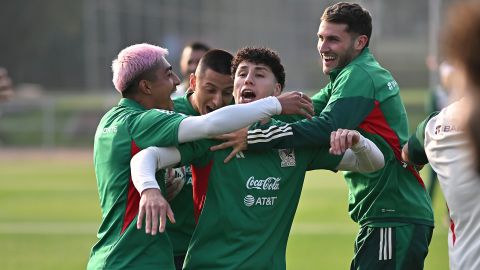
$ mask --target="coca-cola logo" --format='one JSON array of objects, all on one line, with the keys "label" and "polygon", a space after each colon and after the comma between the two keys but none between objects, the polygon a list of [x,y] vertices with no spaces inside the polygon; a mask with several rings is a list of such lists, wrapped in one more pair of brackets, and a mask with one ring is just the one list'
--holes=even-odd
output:
[{"label": "coca-cola logo", "polygon": [[279,177],[269,177],[265,179],[256,179],[252,176],[247,180],[246,184],[246,188],[248,189],[269,190],[279,190],[279,186],[281,178]]}]

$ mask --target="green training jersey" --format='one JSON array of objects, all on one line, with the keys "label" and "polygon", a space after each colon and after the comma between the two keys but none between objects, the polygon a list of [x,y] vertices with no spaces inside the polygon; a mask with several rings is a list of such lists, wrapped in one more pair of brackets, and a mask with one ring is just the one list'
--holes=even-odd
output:
[{"label": "green training jersey", "polygon": [[[153,236],[145,233],[144,228],[137,230],[136,225],[140,196],[131,179],[130,164],[131,157],[141,150],[150,146],[171,146],[178,145],[178,128],[180,123],[186,116],[172,112],[157,109],[147,110],[131,99],[121,99],[118,105],[106,113],[101,120],[96,131],[94,142],[94,164],[102,214],[102,221],[97,236],[99,240],[92,248],[87,268],[92,269],[174,269],[173,254],[170,242],[167,235],[163,233]],[[164,187],[164,181],[159,181],[160,187]]]},{"label": "green training jersey", "polygon": [[399,86],[389,72],[380,66],[368,49],[366,49],[344,68],[332,70],[329,84],[312,98],[316,112],[321,112],[311,120],[304,120],[286,126],[271,127],[267,130],[251,129],[248,133],[248,150],[255,150],[273,148],[327,146],[330,142],[330,133],[340,128],[359,130],[364,136],[374,142],[382,152],[385,158],[385,168],[372,173],[345,172],[345,177],[349,190],[349,212],[352,219],[361,225],[384,226],[393,226],[399,223],[415,223],[433,226],[433,214],[430,198],[418,173],[413,167],[401,161],[401,149],[408,139],[408,128],[407,115],[399,94]]},{"label": "green training jersey", "polygon": [[[288,237],[300,195],[306,170],[313,169],[326,169],[335,170],[342,157],[328,155],[328,148],[290,149],[278,149],[261,152],[241,152],[226,165],[223,161],[232,149],[212,152],[208,150],[210,145],[219,143],[210,141],[200,141],[195,143],[185,144],[180,147],[182,163],[191,163],[198,167],[203,167],[199,171],[206,173],[209,180],[205,203],[191,241],[184,265],[186,269],[286,269],[285,256]],[[194,173],[193,178],[199,177]]]},{"label": "green training jersey", "polygon": [[[195,222],[193,210],[192,187],[192,180],[191,167],[187,165],[180,168],[168,169],[166,177],[182,177],[184,182],[182,189],[178,193],[169,203],[174,214],[176,223],[173,224],[168,221],[166,228],[174,251],[174,255],[184,255],[186,254],[191,237],[195,228]],[[198,116],[199,114],[192,106],[188,98],[193,93],[189,93],[174,99],[174,111],[185,114],[185,115]]]},{"label": "green training jersey", "polygon": [[408,157],[410,162],[417,165],[424,165],[428,163],[428,159],[426,154],[424,145],[425,135],[426,126],[429,120],[439,114],[439,111],[437,111],[432,113],[424,120],[418,125],[414,134],[412,134],[408,141]]}]

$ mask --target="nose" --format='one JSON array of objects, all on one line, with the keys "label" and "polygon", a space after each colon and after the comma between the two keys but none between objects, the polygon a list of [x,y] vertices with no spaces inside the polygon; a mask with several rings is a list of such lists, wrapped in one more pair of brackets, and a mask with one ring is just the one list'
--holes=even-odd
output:
[{"label": "nose", "polygon": [[245,82],[243,83],[253,85],[254,83],[254,76],[253,72],[249,72],[246,77],[245,80]]},{"label": "nose", "polygon": [[179,85],[180,84],[180,80],[178,76],[174,71],[173,73],[173,81],[175,86]]},{"label": "nose", "polygon": [[216,93],[213,98],[212,101],[216,108],[214,109],[217,109],[223,106],[222,101],[223,103],[222,95],[222,91],[221,93],[220,91]]},{"label": "nose", "polygon": [[328,49],[325,42],[320,39],[318,39],[317,48],[317,49],[319,53],[320,54],[321,54],[327,51]]}]

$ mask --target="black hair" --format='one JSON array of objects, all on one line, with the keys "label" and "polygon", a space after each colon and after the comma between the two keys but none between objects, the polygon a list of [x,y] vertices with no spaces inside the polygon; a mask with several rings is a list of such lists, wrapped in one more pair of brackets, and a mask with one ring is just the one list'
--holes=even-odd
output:
[{"label": "black hair", "polygon": [[238,67],[241,62],[245,61],[257,64],[263,64],[269,67],[272,71],[277,81],[281,86],[281,90],[283,90],[285,83],[285,71],[280,59],[277,53],[269,48],[259,47],[244,47],[237,52],[232,61],[231,73],[234,78],[236,71]]},{"label": "black hair", "polygon": [[197,70],[202,73],[207,69],[210,69],[218,73],[225,75],[231,75],[231,65],[233,57],[229,52],[223,50],[217,49],[210,50],[201,58],[197,67]]},{"label": "black hair", "polygon": [[321,18],[321,21],[343,24],[347,24],[347,32],[362,35],[366,35],[368,39],[365,47],[368,47],[372,31],[372,19],[368,11],[363,8],[359,5],[355,3],[340,2],[326,8]]}]

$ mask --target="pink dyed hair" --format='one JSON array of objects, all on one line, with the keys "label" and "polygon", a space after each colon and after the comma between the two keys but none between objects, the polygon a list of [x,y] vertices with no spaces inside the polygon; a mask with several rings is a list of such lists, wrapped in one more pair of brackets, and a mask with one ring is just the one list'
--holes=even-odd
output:
[{"label": "pink dyed hair", "polygon": [[139,75],[150,69],[168,54],[168,50],[164,48],[146,43],[136,44],[125,48],[118,54],[117,58],[113,60],[112,65],[113,77],[112,81],[116,89],[120,93],[126,89],[129,83]]}]

